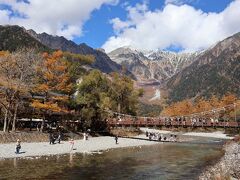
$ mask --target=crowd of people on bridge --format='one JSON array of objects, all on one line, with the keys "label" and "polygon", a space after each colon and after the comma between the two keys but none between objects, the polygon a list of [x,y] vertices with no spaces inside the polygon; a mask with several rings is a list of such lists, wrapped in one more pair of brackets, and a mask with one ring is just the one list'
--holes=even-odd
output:
[{"label": "crowd of people on bridge", "polygon": [[166,117],[152,118],[148,117],[144,118],[140,118],[132,117],[134,118],[128,117],[123,117],[125,116],[121,117],[110,119],[107,121],[115,125],[153,125],[172,126],[190,126],[195,127],[204,126],[215,127],[219,126],[223,127],[227,127],[231,125],[237,126],[236,122],[230,122],[221,118],[215,117],[183,117]]}]

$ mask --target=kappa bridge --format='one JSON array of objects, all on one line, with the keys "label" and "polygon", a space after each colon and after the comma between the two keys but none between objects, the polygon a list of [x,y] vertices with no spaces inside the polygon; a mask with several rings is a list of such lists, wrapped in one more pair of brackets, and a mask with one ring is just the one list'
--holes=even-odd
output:
[{"label": "kappa bridge", "polygon": [[109,119],[107,120],[107,124],[111,127],[177,127],[197,127],[222,128],[240,128],[240,122],[234,121],[229,121],[223,122],[207,120],[194,120],[196,121],[189,119],[185,120],[175,119],[160,119],[162,118],[156,119],[129,119],[131,118],[125,119],[120,119],[112,118],[114,119]]}]

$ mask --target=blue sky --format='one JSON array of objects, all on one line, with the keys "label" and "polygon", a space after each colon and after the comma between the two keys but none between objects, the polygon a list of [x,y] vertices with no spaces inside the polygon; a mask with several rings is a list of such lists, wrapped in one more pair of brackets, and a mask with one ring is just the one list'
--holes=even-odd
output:
[{"label": "blue sky", "polygon": [[[127,16],[126,12],[123,6],[121,5],[127,2],[129,3],[129,5],[133,6],[137,3],[141,2],[141,0],[135,0],[127,1],[121,0],[118,6],[111,6],[105,5],[99,10],[93,12],[89,21],[87,21],[83,28],[84,28],[84,36],[78,38],[74,38],[75,43],[80,43],[84,42],[95,48],[101,47],[108,38],[109,37],[114,35],[113,31],[112,26],[109,22],[112,18],[118,17],[123,20],[126,20],[126,16]],[[204,11],[205,12],[220,12],[225,9],[230,2],[232,2],[232,0],[197,0],[195,1],[186,2],[186,3],[196,8],[196,9],[200,9]],[[149,0],[149,6],[151,10],[161,9],[165,6],[164,1],[160,0]],[[99,27],[101,28],[97,28],[97,32],[95,27]]]},{"label": "blue sky", "polygon": [[108,51],[124,46],[130,46],[137,49],[151,50],[160,49],[176,51],[195,51],[207,48],[217,42],[235,33],[240,31],[240,18],[235,18],[240,16],[240,0],[127,0],[67,0],[69,1],[61,0],[0,0],[0,24],[16,24],[23,26],[27,29],[32,29],[39,33],[46,32],[53,35],[63,36],[77,43],[85,43],[94,48],[102,47]]}]

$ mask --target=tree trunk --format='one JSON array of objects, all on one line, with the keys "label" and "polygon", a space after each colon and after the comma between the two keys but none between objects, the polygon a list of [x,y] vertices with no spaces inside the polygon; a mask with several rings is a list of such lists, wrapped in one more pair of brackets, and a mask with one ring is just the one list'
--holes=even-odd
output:
[{"label": "tree trunk", "polygon": [[30,122],[30,131],[32,131],[32,117],[31,115]]},{"label": "tree trunk", "polygon": [[[8,116],[7,127],[6,131],[9,132],[10,127],[12,118],[12,113],[9,113]],[[11,112],[10,110],[9,112]]]},{"label": "tree trunk", "polygon": [[10,103],[8,103],[5,113],[4,118],[4,125],[3,132],[7,132],[8,122],[9,120],[8,119],[9,113]]},{"label": "tree trunk", "polygon": [[8,116],[9,111],[10,110],[6,109],[4,117],[4,123],[3,132],[7,132],[7,128]]},{"label": "tree trunk", "polygon": [[44,127],[45,123],[45,114],[44,112],[43,119],[41,126],[41,130],[39,131],[43,132]]},{"label": "tree trunk", "polygon": [[[44,128],[45,122],[45,110],[43,113],[43,120],[41,126],[41,131],[42,133]],[[43,101],[44,105],[45,103],[45,101],[46,103],[48,98],[48,94],[46,91],[45,93],[44,103]]]},{"label": "tree trunk", "polygon": [[121,113],[121,105],[122,104],[118,103],[118,113]]},{"label": "tree trunk", "polygon": [[14,113],[12,127],[12,131],[15,132],[16,130],[16,125],[17,113],[19,104],[17,101],[14,109]]}]

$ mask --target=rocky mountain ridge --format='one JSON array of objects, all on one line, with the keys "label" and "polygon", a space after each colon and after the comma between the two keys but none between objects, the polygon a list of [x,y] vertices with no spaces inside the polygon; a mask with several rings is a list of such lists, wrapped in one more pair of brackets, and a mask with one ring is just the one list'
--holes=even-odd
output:
[{"label": "rocky mountain ridge", "polygon": [[[67,51],[78,54],[91,55],[95,56],[95,61],[90,68],[95,68],[105,73],[118,72],[122,72],[122,66],[113,61],[109,58],[107,54],[100,50],[94,49],[83,43],[78,45],[72,41],[65,39],[67,38],[57,36],[53,36],[46,33],[37,34],[34,30],[27,30],[23,27],[15,25],[0,25],[0,50],[14,51],[18,49],[25,48],[34,48],[40,52],[47,51],[49,52],[53,50],[60,50]],[[126,74],[134,77],[131,73],[127,71]]]},{"label": "rocky mountain ridge", "polygon": [[[105,73],[115,72],[119,72],[122,70],[122,66],[111,60],[106,53],[105,54],[102,50],[96,49],[91,48],[91,47],[84,43],[78,45],[72,41],[67,39],[62,36],[56,36],[50,35],[46,33],[37,34],[34,30],[27,30],[28,34],[35,38],[35,39],[39,41],[46,46],[52,49],[59,49],[63,51],[67,51],[72,53],[88,55],[92,55],[95,57],[95,61],[92,66],[92,68],[95,68],[100,70]],[[133,77],[130,72],[125,73]]]},{"label": "rocky mountain ridge", "polygon": [[41,51],[48,51],[50,50],[47,46],[43,45],[40,41],[36,41],[36,39],[29,35],[23,27],[6,25],[7,26],[0,25],[0,50],[7,50],[11,52],[21,48],[33,48],[37,49]]},{"label": "rocky mountain ridge", "polygon": [[179,101],[188,98],[205,97],[209,97],[213,95],[221,96],[227,93],[233,93],[240,97],[240,33],[238,33],[218,43],[204,52],[197,56],[195,61],[187,67],[182,70],[169,79],[164,89],[169,92],[168,97],[170,101]]},{"label": "rocky mountain ridge", "polygon": [[153,80],[153,79],[157,81],[161,84],[181,70],[185,67],[192,63],[196,57],[199,53],[198,52],[194,53],[177,53],[158,50],[156,51],[144,51],[136,50],[132,48],[128,47],[123,47],[115,50],[109,53],[108,54],[111,59],[116,62],[124,66],[131,72],[136,76],[139,81],[144,80]]}]

